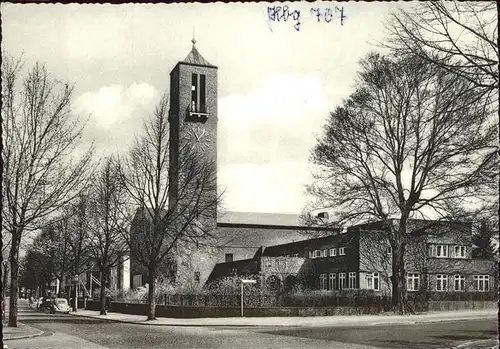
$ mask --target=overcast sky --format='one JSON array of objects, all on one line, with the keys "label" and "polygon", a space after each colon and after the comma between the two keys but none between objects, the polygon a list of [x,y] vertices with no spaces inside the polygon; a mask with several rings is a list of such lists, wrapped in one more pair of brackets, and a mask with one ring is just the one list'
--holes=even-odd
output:
[{"label": "overcast sky", "polygon": [[[168,90],[170,70],[190,52],[194,26],[198,50],[210,63],[219,67],[219,136],[218,141],[219,185],[226,190],[224,203],[228,211],[299,213],[307,200],[303,187],[312,181],[308,161],[310,151],[329,113],[351,91],[356,73],[358,60],[372,50],[377,50],[376,43],[384,39],[383,21],[400,3],[383,3],[312,3],[290,4],[291,9],[301,9],[299,32],[294,27],[296,20],[273,22],[268,20],[266,3],[240,4],[78,5],[22,5],[2,4],[2,21],[3,49],[13,56],[19,56],[23,51],[27,67],[36,61],[44,62],[55,78],[76,83],[73,105],[75,111],[83,117],[92,115],[85,134],[85,142],[94,141],[101,154],[127,150],[143,119],[147,117],[162,93]],[[343,26],[337,12],[328,24],[311,15],[310,8],[333,9],[335,5],[343,8]]]}]

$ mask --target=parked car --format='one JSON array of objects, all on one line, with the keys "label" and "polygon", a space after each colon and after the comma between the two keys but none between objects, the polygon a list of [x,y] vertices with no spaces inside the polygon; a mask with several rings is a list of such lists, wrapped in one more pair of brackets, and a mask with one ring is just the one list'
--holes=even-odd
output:
[{"label": "parked car", "polygon": [[51,313],[55,313],[55,304],[53,299],[49,298],[45,298],[41,304],[40,306],[39,304],[38,311],[42,312],[47,311],[48,311]]},{"label": "parked car", "polygon": [[43,303],[45,298],[43,297],[41,297],[36,300],[35,301],[36,309],[39,310],[40,310],[40,308]]},{"label": "parked car", "polygon": [[63,298],[56,298],[54,301],[54,312],[64,313],[69,314],[69,313],[71,309],[68,303],[67,299]]}]

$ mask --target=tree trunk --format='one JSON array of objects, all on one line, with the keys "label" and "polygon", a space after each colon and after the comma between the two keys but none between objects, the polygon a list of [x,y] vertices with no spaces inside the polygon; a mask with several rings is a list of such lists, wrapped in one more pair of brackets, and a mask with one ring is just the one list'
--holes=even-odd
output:
[{"label": "tree trunk", "polygon": [[[404,261],[400,261],[400,266],[398,278],[398,290],[399,294],[398,298],[399,302],[398,307],[399,314],[405,314],[412,311],[408,308],[408,303],[406,291],[406,274],[404,265]],[[400,257],[401,259],[404,257]]]},{"label": "tree trunk", "polygon": [[402,212],[397,233],[397,239],[398,245],[393,250],[392,261],[393,259],[392,270],[393,275],[392,286],[392,309],[400,314],[405,314],[409,312],[413,313],[413,311],[409,305],[407,297],[406,286],[405,255],[406,251],[407,228],[408,212]]},{"label": "tree trunk", "polygon": [[156,319],[155,314],[155,306],[156,308],[155,299],[155,281],[154,274],[153,270],[149,270],[148,275],[148,281],[149,285],[148,290],[148,302],[149,308],[148,306],[147,320],[154,320]]},{"label": "tree trunk", "polygon": [[8,281],[9,265],[8,261],[3,261],[2,264],[2,295],[3,299],[5,299],[7,287],[8,285]]},{"label": "tree trunk", "polygon": [[11,278],[10,283],[10,293],[9,312],[9,316],[8,327],[17,327],[17,321],[18,309],[17,305],[18,299],[18,282],[19,260],[19,240],[16,234],[12,233],[12,243],[10,253],[10,262],[11,266],[10,271]]},{"label": "tree trunk", "polygon": [[[74,297],[73,308],[73,312],[76,312],[77,310],[78,294],[78,284],[76,284],[74,288]],[[72,281],[74,281],[73,279]]]},{"label": "tree trunk", "polygon": [[100,281],[101,285],[100,292],[100,315],[106,315],[106,311],[105,306],[106,306],[105,299],[105,289],[106,273],[102,271],[101,270],[100,277]]},{"label": "tree trunk", "polygon": [[399,295],[400,297],[399,287],[400,283],[399,282],[399,275],[398,268],[399,270],[398,261],[399,261],[398,254],[396,250],[397,249],[393,249],[392,258],[392,271],[391,284],[392,288],[391,297],[391,305],[394,312],[398,308],[399,302]]}]

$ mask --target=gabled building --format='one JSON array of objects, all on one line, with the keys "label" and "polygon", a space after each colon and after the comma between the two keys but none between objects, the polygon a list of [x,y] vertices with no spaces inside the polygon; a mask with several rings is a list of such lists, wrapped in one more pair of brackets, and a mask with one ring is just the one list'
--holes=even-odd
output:
[{"label": "gabled building", "polygon": [[[378,294],[390,295],[392,268],[392,249],[383,231],[381,221],[350,227],[344,234],[337,231],[332,235],[261,248],[252,258],[236,261],[229,261],[217,264],[209,277],[209,283],[229,275],[238,275],[257,278],[262,286],[274,288],[283,286],[286,291],[298,285],[307,289],[328,292],[352,289],[370,290]],[[407,285],[408,291],[451,292],[488,292],[493,290],[496,277],[495,261],[475,259],[471,257],[472,245],[471,241],[472,231],[471,224],[435,221],[411,220],[409,224],[409,240],[406,257]]]}]

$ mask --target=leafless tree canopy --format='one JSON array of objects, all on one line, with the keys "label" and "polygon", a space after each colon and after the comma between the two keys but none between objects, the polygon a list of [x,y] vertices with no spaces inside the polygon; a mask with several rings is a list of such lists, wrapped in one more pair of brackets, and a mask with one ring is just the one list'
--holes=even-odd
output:
[{"label": "leafless tree canopy", "polygon": [[92,169],[91,162],[92,150],[86,152],[77,159],[74,155],[84,126],[71,114],[70,100],[74,88],[67,83],[61,83],[51,78],[44,66],[38,63],[23,76],[22,62],[4,55],[2,65],[2,124],[3,140],[2,157],[3,163],[2,216],[2,228],[12,235],[10,258],[11,264],[11,296],[9,326],[17,326],[17,288],[19,247],[23,233],[28,230],[41,226],[42,220],[47,218],[73,199],[85,181],[87,173]]},{"label": "leafless tree canopy", "polygon": [[315,185],[310,188],[311,192],[322,199],[323,207],[336,208],[343,221],[352,220],[383,219],[406,212],[426,217],[426,209],[445,215],[450,200],[461,203],[468,197],[476,196],[477,192],[471,190],[483,183],[479,171],[484,159],[496,148],[496,125],[491,118],[490,110],[467,80],[461,79],[417,58],[392,61],[377,55],[371,55],[361,63],[359,86],[355,93],[332,113],[325,128],[325,133],[314,149],[312,159],[318,166]]},{"label": "leafless tree canopy", "polygon": [[144,124],[144,135],[137,139],[135,146],[123,162],[122,171],[122,179],[134,206],[138,209],[128,241],[132,258],[146,269],[148,273],[150,311],[147,319],[154,319],[154,283],[160,267],[180,241],[197,241],[208,236],[213,227],[206,223],[212,221],[217,207],[216,166],[205,154],[198,152],[193,145],[181,140],[180,150],[174,149],[176,161],[175,166],[170,166],[170,148],[168,116],[168,100],[164,96],[152,115]]},{"label": "leafless tree canopy", "polygon": [[499,88],[498,79],[498,65],[499,61],[498,42],[498,18],[496,2],[491,1],[463,2],[426,1],[418,3],[412,11],[406,11],[402,10],[394,14],[388,26],[391,36],[388,46],[396,50],[397,54],[410,52],[466,79],[481,89],[498,94],[494,91]]},{"label": "leafless tree canopy", "polygon": [[[463,2],[457,1],[425,1],[416,3],[411,11],[401,10],[394,13],[386,25],[390,35],[384,46],[389,47],[396,56],[411,54],[415,55],[440,68],[470,82],[473,87],[481,91],[483,100],[492,102],[491,107],[498,121],[498,66],[499,62],[498,39],[498,15],[496,2],[490,1]],[[481,195],[490,195],[489,202],[474,209],[464,210],[460,207],[449,207],[455,217],[479,221],[488,220],[498,227],[498,167],[497,158],[499,149],[497,145],[497,149],[491,151],[481,169],[482,180],[489,184],[482,187]]]}]

